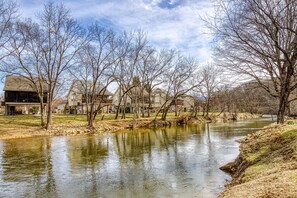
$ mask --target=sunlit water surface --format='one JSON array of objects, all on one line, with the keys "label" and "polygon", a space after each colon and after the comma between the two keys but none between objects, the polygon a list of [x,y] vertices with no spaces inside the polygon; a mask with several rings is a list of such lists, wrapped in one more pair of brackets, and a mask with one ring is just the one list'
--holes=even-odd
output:
[{"label": "sunlit water surface", "polygon": [[214,124],[196,125],[174,127],[165,129],[138,129],[134,131],[124,131],[108,135],[69,137],[34,138],[0,141],[0,197],[114,197],[214,197],[223,190],[226,181],[230,180],[230,176],[219,170],[220,166],[235,159],[239,152],[239,145],[236,141],[246,135],[272,122],[264,119]]}]

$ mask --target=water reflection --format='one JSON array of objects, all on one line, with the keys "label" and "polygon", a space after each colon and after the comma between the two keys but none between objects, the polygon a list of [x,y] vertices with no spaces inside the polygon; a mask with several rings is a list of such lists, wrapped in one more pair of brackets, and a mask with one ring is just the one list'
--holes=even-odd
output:
[{"label": "water reflection", "polygon": [[114,137],[114,143],[116,152],[119,156],[123,158],[128,157],[137,157],[145,153],[151,153],[153,147],[160,151],[163,150],[168,150],[169,146],[174,144],[178,141],[186,141],[190,135],[198,134],[203,131],[204,125],[194,125],[192,126],[183,126],[175,127],[164,129],[139,129],[135,131],[128,131],[116,133]]},{"label": "water reflection", "polygon": [[109,142],[104,140],[105,139],[94,137],[96,136],[90,136],[92,137],[84,138],[80,137],[70,138],[67,140],[67,144],[68,154],[69,160],[74,167],[79,166],[90,167],[94,167],[99,161],[100,160],[102,161],[108,154],[109,146]]},{"label": "water reflection", "polygon": [[187,197],[213,197],[222,190],[225,182],[230,177],[218,169],[221,165],[234,159],[238,153],[238,145],[235,141],[248,133],[269,123],[269,121],[256,121],[232,122],[217,124],[194,125],[152,130],[146,129],[131,131],[124,131],[109,135],[82,137],[70,137],[36,138],[13,140],[0,142],[0,147],[2,151],[0,155],[0,197],[107,197],[170,197],[174,196]]},{"label": "water reflection", "polygon": [[26,190],[28,189],[34,192],[35,195],[41,195],[45,193],[53,195],[55,194],[55,183],[52,170],[51,147],[51,140],[47,138],[43,138],[36,141],[33,139],[25,139],[21,141],[8,141],[2,142],[1,165],[1,185],[1,195],[28,196],[33,193]]}]

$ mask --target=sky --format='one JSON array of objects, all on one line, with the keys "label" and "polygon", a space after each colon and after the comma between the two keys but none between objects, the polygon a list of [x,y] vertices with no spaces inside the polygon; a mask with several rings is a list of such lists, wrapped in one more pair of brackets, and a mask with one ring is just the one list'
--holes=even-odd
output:
[{"label": "sky", "polygon": [[[212,0],[56,0],[55,2],[62,2],[71,12],[72,17],[79,21],[83,26],[87,26],[96,21],[109,28],[115,29],[117,31],[131,31],[140,29],[147,33],[148,41],[157,48],[163,49],[176,49],[181,51],[184,55],[193,57],[197,59],[199,63],[203,65],[211,60],[211,46],[212,36],[209,31],[205,26],[203,19],[214,14],[214,9],[212,4]],[[42,11],[44,0],[15,0],[19,6],[19,12],[22,18],[36,18],[36,15]],[[0,90],[2,90],[2,86],[0,82]]]}]

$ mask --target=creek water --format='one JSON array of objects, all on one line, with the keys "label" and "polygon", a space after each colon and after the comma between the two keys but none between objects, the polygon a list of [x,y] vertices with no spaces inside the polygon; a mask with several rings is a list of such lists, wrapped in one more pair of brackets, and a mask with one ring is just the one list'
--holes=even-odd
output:
[{"label": "creek water", "polygon": [[89,136],[31,138],[0,141],[0,197],[108,197],[214,197],[223,190],[225,182],[231,179],[229,175],[219,170],[219,167],[235,159],[239,152],[239,144],[235,141],[272,122],[268,119],[258,119],[242,121],[213,124],[179,126],[163,129],[139,129],[132,131],[122,131],[114,134]]}]

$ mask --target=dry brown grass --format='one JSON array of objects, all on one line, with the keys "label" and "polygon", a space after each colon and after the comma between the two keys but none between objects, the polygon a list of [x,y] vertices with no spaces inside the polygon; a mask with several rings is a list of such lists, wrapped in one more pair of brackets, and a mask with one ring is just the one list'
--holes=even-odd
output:
[{"label": "dry brown grass", "polygon": [[254,134],[248,136],[241,141],[241,152],[239,157],[236,162],[237,166],[237,172],[235,172],[233,179],[225,191],[218,197],[228,197],[232,198],[241,197],[297,197],[297,122],[288,121],[287,124],[282,126],[273,124]]},{"label": "dry brown grass", "polygon": [[[6,139],[21,138],[37,136],[62,135],[79,135],[88,133],[98,133],[113,132],[122,129],[128,128],[132,126],[136,127],[140,127],[145,125],[151,122],[154,117],[152,114],[150,118],[146,118],[148,117],[137,119],[138,120],[133,119],[133,114],[126,114],[126,119],[122,119],[114,120],[115,114],[105,114],[102,121],[102,115],[98,115],[95,121],[95,130],[90,131],[87,127],[86,115],[75,115],[53,114],[53,124],[51,130],[47,131],[43,129],[40,125],[40,117],[31,115],[1,116],[0,114],[0,139]],[[168,113],[168,120],[172,120],[176,119],[173,113]],[[187,113],[183,113],[182,116],[188,115]]]},{"label": "dry brown grass", "polygon": [[[0,139],[8,139],[28,137],[38,136],[69,135],[78,135],[94,133],[101,133],[112,132],[123,129],[128,128],[132,126],[136,128],[148,126],[147,125],[153,121],[155,115],[153,113],[150,118],[144,117],[137,120],[133,119],[133,114],[127,114],[126,119],[122,119],[114,120],[115,114],[105,114],[102,121],[102,115],[98,115],[95,121],[95,130],[90,131],[87,127],[86,115],[75,115],[53,114],[53,124],[51,130],[47,131],[41,128],[40,123],[40,117],[31,115],[3,116],[0,115]],[[191,113],[183,112],[178,118],[173,113],[168,113],[167,121],[174,123],[179,118],[189,116]],[[252,116],[248,114],[239,114],[240,117],[248,118],[252,118]],[[206,121],[202,118],[194,120],[194,122],[199,123]],[[163,124],[161,123],[159,126]]]}]

